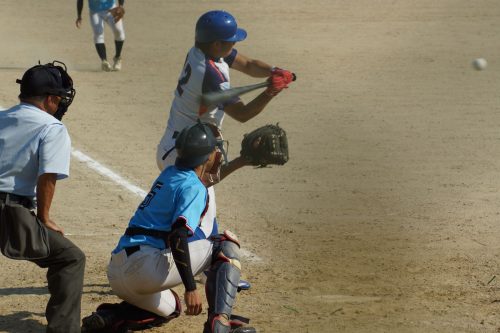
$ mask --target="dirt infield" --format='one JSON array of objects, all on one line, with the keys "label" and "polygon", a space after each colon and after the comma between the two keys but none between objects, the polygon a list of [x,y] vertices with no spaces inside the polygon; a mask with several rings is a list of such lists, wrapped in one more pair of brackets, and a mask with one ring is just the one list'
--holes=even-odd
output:
[{"label": "dirt infield", "polygon": [[[226,117],[224,128],[231,158],[238,154],[242,134],[264,124],[278,122],[289,134],[291,162],[282,167],[240,170],[218,186],[219,222],[238,234],[246,251],[243,276],[254,284],[252,289],[238,297],[235,313],[251,317],[253,324],[265,333],[390,332],[496,332],[500,330],[500,223],[500,149],[500,4],[492,0],[384,0],[164,1],[126,1],[125,29],[127,37],[123,52],[123,72],[101,73],[87,17],[88,7],[85,2],[83,29],[75,29],[76,1],[1,0],[0,106],[17,104],[18,85],[14,83],[28,66],[57,59],[67,62],[78,94],[65,120],[75,147],[141,188],[147,190],[158,173],[155,161],[156,146],[164,129],[173,92],[188,49],[193,44],[194,22],[204,11],[223,8],[233,13],[250,36],[236,47],[241,53],[296,72],[299,79],[269,105],[263,114],[242,125]],[[86,316],[100,303],[117,301],[107,284],[105,269],[110,253],[141,199],[73,158],[70,179],[58,183],[53,209],[53,217],[88,255],[82,311]],[[0,258],[0,332],[44,332],[44,306],[48,298],[44,272],[34,265]],[[150,332],[200,332],[207,310],[199,317],[184,316]],[[481,56],[490,62],[485,71],[472,70],[471,61]],[[233,86],[260,82],[233,72]],[[114,55],[111,30],[105,30],[109,56]]]}]

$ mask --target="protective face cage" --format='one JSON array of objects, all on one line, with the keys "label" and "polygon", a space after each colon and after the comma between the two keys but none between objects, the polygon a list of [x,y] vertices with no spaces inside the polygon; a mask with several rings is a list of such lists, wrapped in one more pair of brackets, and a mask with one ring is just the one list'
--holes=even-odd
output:
[{"label": "protective face cage", "polygon": [[57,89],[47,89],[47,94],[50,94],[58,96],[62,98],[61,103],[60,101],[60,106],[64,107],[67,109],[72,103],[76,93],[75,89],[73,87],[73,83],[72,79],[67,72],[67,66],[62,62],[58,61],[54,61],[45,65],[39,65],[48,68],[53,68],[59,71],[59,73],[61,76],[63,88]]},{"label": "protective face cage", "polygon": [[75,89],[73,87],[73,82],[71,78],[67,73],[67,68],[65,64],[56,60],[51,63],[45,65],[54,68],[58,70],[61,76],[63,84],[63,89],[59,91],[59,96],[62,98],[60,102],[57,110],[54,116],[56,119],[61,120],[64,115],[68,109],[68,107],[72,104],[74,97],[76,93]]}]

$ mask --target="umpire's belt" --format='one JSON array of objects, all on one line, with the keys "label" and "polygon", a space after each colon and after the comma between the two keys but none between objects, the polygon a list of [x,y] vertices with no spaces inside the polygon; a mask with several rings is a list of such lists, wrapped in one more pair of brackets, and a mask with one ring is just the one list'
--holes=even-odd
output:
[{"label": "umpire's belt", "polygon": [[3,201],[4,203],[9,202],[18,204],[23,206],[28,209],[33,209],[34,207],[33,203],[31,199],[27,197],[5,192],[0,192],[0,201]]},{"label": "umpire's belt", "polygon": [[166,231],[164,231],[149,229],[138,227],[128,227],[125,232],[125,235],[130,236],[135,236],[140,235],[145,236],[149,236],[161,239],[164,241],[166,248],[168,248],[168,238],[170,233]]}]

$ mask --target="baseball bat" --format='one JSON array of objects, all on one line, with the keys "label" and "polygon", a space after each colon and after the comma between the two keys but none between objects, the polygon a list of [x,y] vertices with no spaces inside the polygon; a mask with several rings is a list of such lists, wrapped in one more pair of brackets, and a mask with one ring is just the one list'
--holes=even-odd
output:
[{"label": "baseball bat", "polygon": [[[206,93],[201,96],[201,103],[204,105],[216,105],[225,101],[229,100],[233,98],[255,90],[261,88],[266,87],[270,84],[266,81],[260,83],[244,86],[231,88],[226,90],[219,91]],[[296,81],[296,76],[293,72],[293,77],[292,81]]]}]

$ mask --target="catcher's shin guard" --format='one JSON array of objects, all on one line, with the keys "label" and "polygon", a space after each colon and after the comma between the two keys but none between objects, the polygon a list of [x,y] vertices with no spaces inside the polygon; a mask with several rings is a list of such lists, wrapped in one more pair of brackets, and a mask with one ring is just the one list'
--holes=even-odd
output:
[{"label": "catcher's shin guard", "polygon": [[231,331],[230,318],[237,291],[241,273],[241,269],[239,249],[239,244],[236,236],[228,231],[224,231],[224,235],[218,235],[214,237],[214,250],[212,264],[207,274],[206,293],[208,304],[208,319],[205,325],[204,333],[227,333]]}]

